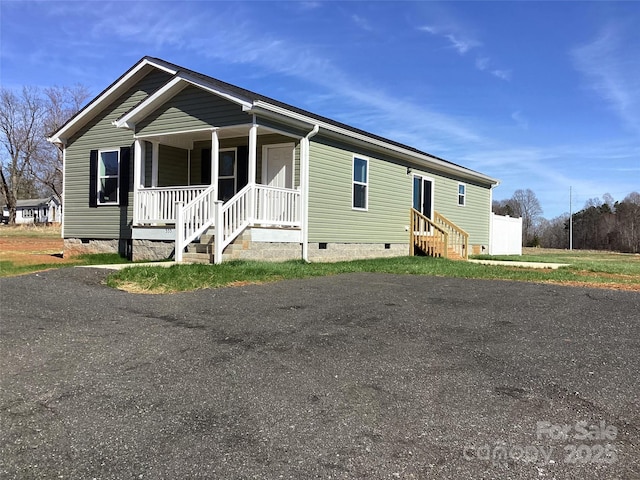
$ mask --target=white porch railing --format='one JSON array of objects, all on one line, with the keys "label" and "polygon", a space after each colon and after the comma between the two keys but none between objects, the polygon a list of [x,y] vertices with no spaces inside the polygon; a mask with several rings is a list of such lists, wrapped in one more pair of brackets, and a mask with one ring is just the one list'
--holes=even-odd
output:
[{"label": "white porch railing", "polygon": [[175,229],[176,233],[175,256],[176,261],[182,261],[182,253],[185,247],[208,229],[214,223],[216,206],[218,202],[216,200],[216,191],[215,186],[209,186],[193,200],[185,205],[181,202],[176,202],[176,216]]},{"label": "white porch railing", "polygon": [[260,224],[270,224],[282,226],[300,226],[300,191],[261,185],[256,185],[255,204],[255,213],[254,222]]},{"label": "white porch railing", "polygon": [[184,248],[213,225],[215,227],[214,258],[215,263],[221,263],[223,251],[250,223],[283,226],[300,226],[300,191],[259,185],[247,185],[226,203],[215,200],[216,194],[214,186],[208,187],[186,204],[178,201],[174,206],[176,231],[175,260],[181,261]]},{"label": "white porch railing", "polygon": [[186,205],[191,202],[210,186],[204,185],[202,186],[188,186],[160,187],[144,188],[138,189],[135,199],[135,205],[134,220],[135,224],[158,224],[175,223],[176,219],[176,202],[181,202]]}]

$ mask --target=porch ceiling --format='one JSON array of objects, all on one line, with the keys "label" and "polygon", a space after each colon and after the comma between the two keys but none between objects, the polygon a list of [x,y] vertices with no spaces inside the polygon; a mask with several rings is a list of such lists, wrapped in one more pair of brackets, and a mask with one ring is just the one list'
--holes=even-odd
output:
[{"label": "porch ceiling", "polygon": [[[172,132],[150,135],[139,135],[135,138],[152,142],[157,142],[164,145],[187,149],[193,149],[194,142],[211,140],[212,132],[211,128],[202,130],[183,132]],[[219,139],[235,138],[240,137],[248,137],[251,124],[222,127],[217,129]],[[274,133],[283,133],[279,131],[265,126],[258,126],[258,135]]]}]

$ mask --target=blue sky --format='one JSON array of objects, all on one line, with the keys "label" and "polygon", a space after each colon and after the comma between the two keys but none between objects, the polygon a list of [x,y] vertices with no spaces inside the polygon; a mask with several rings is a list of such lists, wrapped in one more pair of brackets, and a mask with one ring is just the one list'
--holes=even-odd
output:
[{"label": "blue sky", "polygon": [[518,188],[534,190],[548,219],[569,211],[569,187],[573,186],[574,210],[582,208],[587,199],[609,193],[618,201],[640,185],[640,2],[262,2],[52,2],[16,2],[1,0],[0,81],[6,87],[85,84],[96,95],[144,55],[154,56],[415,147],[502,180],[493,198],[508,198]]}]

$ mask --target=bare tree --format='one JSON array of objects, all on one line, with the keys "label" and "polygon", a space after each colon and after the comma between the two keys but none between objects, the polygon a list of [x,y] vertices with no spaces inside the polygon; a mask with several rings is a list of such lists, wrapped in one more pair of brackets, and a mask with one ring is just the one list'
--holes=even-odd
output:
[{"label": "bare tree", "polygon": [[44,186],[49,194],[54,193],[62,203],[62,190],[63,160],[61,150],[46,141],[46,136],[58,129],[77,112],[89,96],[88,89],[80,84],[72,87],[61,87],[55,86],[42,91],[33,87],[23,87],[20,95],[6,89],[0,89],[0,141],[4,148],[0,155],[0,187],[9,211],[9,223],[15,223],[16,200],[24,197],[28,198],[41,193],[38,185]]},{"label": "bare tree", "polygon": [[[62,127],[82,106],[89,97],[89,92],[87,88],[79,83],[71,87],[66,86],[62,87],[56,86],[45,89],[45,107],[43,139]],[[54,193],[62,205],[62,193],[63,159],[61,150],[57,146],[44,141],[36,161],[32,165],[32,173],[39,181]]]},{"label": "bare tree", "polygon": [[20,188],[27,182],[31,180],[32,172],[32,165],[42,144],[43,136],[44,105],[37,89],[24,86],[20,96],[6,89],[0,89],[0,142],[4,148],[0,158],[0,178],[1,186],[9,212],[9,224],[15,223],[16,205]]},{"label": "bare tree", "polygon": [[567,248],[569,244],[569,213],[563,213],[563,214],[550,220],[542,219],[540,227],[540,234],[539,234],[542,246],[548,248]]},{"label": "bare tree", "polygon": [[506,199],[504,200],[493,200],[492,205],[492,212],[497,215],[510,216],[514,216],[513,210],[510,204],[509,205],[510,199]]},{"label": "bare tree", "polygon": [[640,193],[636,192],[632,192],[626,196],[622,202],[616,202],[616,211],[620,228],[620,235],[621,251],[625,251],[633,253],[640,253]]},{"label": "bare tree", "polygon": [[508,203],[509,203],[514,215],[522,218],[523,228],[523,245],[532,245],[536,236],[536,228],[543,212],[538,199],[533,191],[529,189],[524,190],[520,189],[515,191]]}]

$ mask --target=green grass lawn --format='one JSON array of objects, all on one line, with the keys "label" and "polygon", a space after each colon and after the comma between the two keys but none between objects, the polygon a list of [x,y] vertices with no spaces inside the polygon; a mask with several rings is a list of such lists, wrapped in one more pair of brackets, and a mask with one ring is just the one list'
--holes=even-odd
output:
[{"label": "green grass lawn", "polygon": [[[164,268],[139,266],[122,270],[110,275],[107,282],[110,286],[131,291],[152,293],[173,292],[251,283],[261,283],[273,281],[360,272],[441,276],[467,278],[496,279],[535,282],[551,282],[578,285],[588,285],[635,290],[640,291],[640,255],[620,254],[607,252],[525,249],[522,256],[475,256],[484,259],[565,263],[571,266],[554,270],[545,270],[521,268],[509,266],[492,266],[424,257],[403,257],[331,263],[305,263],[301,261],[276,262],[260,262],[238,261],[217,265],[177,265]],[[117,254],[81,255],[69,263],[48,263],[33,265],[22,265],[0,260],[0,276],[10,276],[54,268],[64,268],[80,265],[90,265],[128,262]],[[0,228],[0,236],[11,236],[59,238],[60,232],[59,227],[30,227]]]},{"label": "green grass lawn", "polygon": [[261,283],[280,280],[358,272],[425,275],[467,278],[494,279],[535,282],[549,282],[571,284],[591,284],[598,286],[634,289],[640,290],[640,256],[608,254],[603,254],[603,259],[599,260],[599,254],[582,254],[574,253],[568,258],[561,254],[517,257],[482,257],[484,258],[569,263],[573,265],[556,270],[545,270],[521,268],[506,266],[491,266],[427,257],[403,257],[331,263],[305,263],[301,261],[292,261],[275,263],[265,262],[233,261],[219,265],[175,265],[167,268],[149,267],[128,268],[112,274],[108,279],[108,285],[140,293],[165,293],[252,283]]}]

